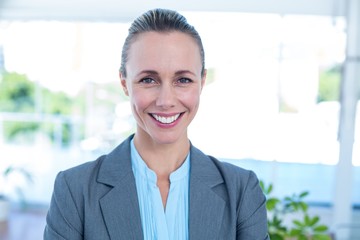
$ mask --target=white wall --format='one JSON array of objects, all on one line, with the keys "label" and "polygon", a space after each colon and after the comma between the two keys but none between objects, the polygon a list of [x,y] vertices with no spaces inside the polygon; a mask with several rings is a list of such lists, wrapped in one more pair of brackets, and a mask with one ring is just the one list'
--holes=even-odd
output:
[{"label": "white wall", "polygon": [[110,21],[125,21],[133,18],[146,10],[158,7],[174,9],[180,11],[229,11],[246,12],[269,13],[293,14],[328,15],[332,16],[337,15],[344,15],[345,0],[304,0],[300,1],[286,0],[209,0],[199,0],[195,1],[189,0],[112,0],[93,1],[83,0],[0,0],[0,19],[11,19],[26,20],[30,19],[63,20]]}]

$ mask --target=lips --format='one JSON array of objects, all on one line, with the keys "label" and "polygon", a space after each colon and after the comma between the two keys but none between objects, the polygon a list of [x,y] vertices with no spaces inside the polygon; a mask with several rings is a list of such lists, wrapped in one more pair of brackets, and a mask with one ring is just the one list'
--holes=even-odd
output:
[{"label": "lips", "polygon": [[151,114],[152,117],[159,122],[163,124],[170,124],[174,122],[178,119],[181,114],[180,113],[170,116],[163,116],[155,114]]}]

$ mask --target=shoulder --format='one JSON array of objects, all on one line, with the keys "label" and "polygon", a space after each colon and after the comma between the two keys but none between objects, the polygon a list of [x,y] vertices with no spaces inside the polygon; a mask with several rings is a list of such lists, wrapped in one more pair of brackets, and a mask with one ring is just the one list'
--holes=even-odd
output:
[{"label": "shoulder", "polygon": [[106,159],[106,155],[100,156],[97,160],[85,163],[68,169],[60,172],[56,176],[54,184],[53,195],[60,201],[68,203],[73,201],[80,205],[76,207],[81,208],[81,204],[89,193],[94,192],[94,189],[98,188],[99,184],[97,182],[100,167],[105,159]]},{"label": "shoulder", "polygon": [[70,188],[83,188],[84,186],[95,185],[98,183],[103,182],[103,180],[110,185],[115,182],[116,182],[118,178],[127,173],[131,169],[130,165],[131,165],[129,158],[130,158],[130,148],[129,146],[130,138],[128,138],[115,148],[114,150],[107,154],[99,157],[93,161],[87,162],[60,172],[57,177],[55,181],[65,181]]},{"label": "shoulder", "polygon": [[252,171],[235,165],[227,162],[222,161],[212,156],[204,154],[203,152],[193,146],[192,146],[191,150],[192,154],[192,159],[195,163],[191,164],[202,170],[196,171],[203,175],[204,175],[205,170],[207,175],[215,176],[216,175],[220,175],[227,188],[236,189],[239,191],[244,190],[249,184],[253,185],[258,184],[258,180],[256,174]]},{"label": "shoulder", "polygon": [[93,161],[87,162],[82,164],[59,172],[56,179],[65,181],[70,185],[77,185],[82,186],[85,182],[88,183],[90,179],[96,179],[101,165],[107,155],[102,155],[97,159]]},{"label": "shoulder", "polygon": [[241,178],[247,178],[251,175],[254,174],[253,171],[243,168],[227,162],[221,161],[218,159],[214,157],[209,155],[209,159],[217,166],[219,170],[225,173],[230,177]]},{"label": "shoulder", "polygon": [[214,157],[210,156],[209,157],[209,158],[217,167],[223,178],[225,183],[229,189],[237,190],[239,192],[246,191],[249,187],[251,188],[256,187],[259,183],[259,181],[255,173],[251,170],[245,169],[241,167],[234,165],[230,163],[221,161]]},{"label": "shoulder", "polygon": [[[216,158],[211,156],[207,156],[211,163],[216,167],[223,179],[223,183],[226,189],[229,205],[235,205],[238,227],[246,229],[246,226],[254,226],[258,229],[249,235],[257,234],[261,235],[261,240],[265,238],[267,232],[266,217],[266,206],[265,208],[266,199],[260,187],[258,178],[254,172],[226,162],[220,161]],[[244,239],[260,239],[257,237],[244,237]]]},{"label": "shoulder", "polygon": [[194,164],[200,165],[202,169],[206,169],[209,171],[217,171],[222,175],[225,177],[234,179],[246,179],[250,177],[250,176],[255,174],[250,170],[248,170],[227,162],[221,161],[219,159],[212,156],[204,153],[200,150],[197,148],[193,146],[191,146],[191,157],[192,161],[197,162],[192,165],[196,165]]}]

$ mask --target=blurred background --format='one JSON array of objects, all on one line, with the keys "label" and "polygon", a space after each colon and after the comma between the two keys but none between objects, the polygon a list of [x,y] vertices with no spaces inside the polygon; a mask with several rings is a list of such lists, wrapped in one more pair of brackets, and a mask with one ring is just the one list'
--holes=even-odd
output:
[{"label": "blurred background", "polygon": [[[280,199],[307,191],[306,202],[310,216],[319,216],[321,223],[328,226],[328,232],[337,239],[360,239],[360,5],[358,0],[305,0],[300,2],[272,0],[237,1],[233,0],[213,1],[138,0],[128,1],[105,0],[100,2],[80,0],[65,1],[25,0],[1,0],[0,5],[0,239],[41,239],[56,174],[60,171],[94,159],[108,152],[135,130],[128,99],[123,94],[118,77],[122,45],[131,21],[146,10],[157,7],[179,10],[199,32],[204,44],[208,74],[207,84],[203,90],[200,109],[190,128],[190,138],[193,144],[208,154],[254,171],[266,185],[272,184],[271,196]],[[283,221],[289,224],[296,213]],[[11,207],[1,213],[2,204]]]}]

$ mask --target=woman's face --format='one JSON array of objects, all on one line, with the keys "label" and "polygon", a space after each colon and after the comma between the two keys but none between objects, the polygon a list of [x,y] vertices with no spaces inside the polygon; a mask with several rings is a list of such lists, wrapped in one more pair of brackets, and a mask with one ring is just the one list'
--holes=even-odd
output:
[{"label": "woman's face", "polygon": [[168,144],[187,139],[187,127],[195,116],[199,106],[200,96],[205,79],[205,73],[202,78],[201,71],[202,67],[199,48],[194,39],[188,35],[177,31],[168,33],[149,32],[140,34],[131,45],[129,50],[128,61],[126,65],[127,77],[121,76],[121,81],[125,94],[129,96],[133,113],[137,123],[137,135],[153,141],[159,144]]}]

